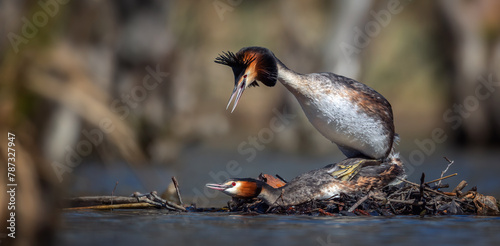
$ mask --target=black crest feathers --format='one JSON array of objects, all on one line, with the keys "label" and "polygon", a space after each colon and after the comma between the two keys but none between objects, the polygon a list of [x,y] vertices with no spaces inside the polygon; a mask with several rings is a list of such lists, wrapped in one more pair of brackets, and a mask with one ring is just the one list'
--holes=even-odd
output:
[{"label": "black crest feathers", "polygon": [[278,77],[277,61],[273,54],[268,49],[260,47],[247,47],[240,49],[236,54],[229,51],[228,52],[224,52],[215,59],[215,63],[230,66],[233,70],[234,75],[236,79],[243,75],[242,74],[252,62],[256,62],[255,70],[256,69],[257,76],[255,81],[249,81],[249,87],[258,86],[257,81],[261,82],[267,86],[271,87],[275,85]]},{"label": "black crest feathers", "polygon": [[229,66],[232,67],[246,67],[252,62],[255,60],[255,56],[244,58],[245,57],[239,54],[241,53],[235,54],[233,52],[227,51],[229,52],[222,52],[223,54],[218,56],[215,60],[216,63]]}]

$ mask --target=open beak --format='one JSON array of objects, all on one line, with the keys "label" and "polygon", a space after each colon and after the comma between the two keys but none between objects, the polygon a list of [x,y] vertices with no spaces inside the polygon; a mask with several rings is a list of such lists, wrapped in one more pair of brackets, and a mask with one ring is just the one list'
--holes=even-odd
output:
[{"label": "open beak", "polygon": [[226,109],[227,110],[232,101],[236,94],[236,98],[232,109],[231,112],[232,113],[236,107],[239,101],[242,94],[246,87],[246,77],[245,77],[238,83],[235,86],[232,93],[227,106]]},{"label": "open beak", "polygon": [[222,191],[223,191],[228,188],[228,185],[214,184],[206,184],[206,188],[207,187],[211,189]]}]

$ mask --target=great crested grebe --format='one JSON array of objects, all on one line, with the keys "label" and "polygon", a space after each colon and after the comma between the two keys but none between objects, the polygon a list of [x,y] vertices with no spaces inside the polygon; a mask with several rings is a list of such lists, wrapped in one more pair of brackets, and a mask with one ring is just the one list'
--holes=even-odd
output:
[{"label": "great crested grebe", "polygon": [[324,136],[337,145],[340,150],[349,158],[360,157],[383,161],[391,157],[394,140],[397,136],[394,131],[393,115],[390,103],[380,94],[368,86],[352,79],[331,73],[321,73],[301,74],[288,69],[270,50],[260,47],[244,47],[236,53],[225,52],[214,60],[218,63],[232,67],[235,79],[235,85],[227,107],[228,108],[234,98],[233,112],[243,92],[247,87],[258,86],[258,81],[269,87],[273,87],[278,79],[297,99],[312,125]]},{"label": "great crested grebe", "polygon": [[[295,205],[314,200],[326,200],[337,197],[342,193],[350,195],[371,190],[380,189],[388,185],[398,183],[397,177],[401,178],[405,176],[404,171],[401,161],[397,158],[391,158],[382,163],[375,160],[368,160],[360,158],[348,158],[337,164],[331,164],[319,169],[307,172],[298,176],[283,186],[278,188],[274,188],[265,182],[255,179],[249,178],[238,178],[230,179],[221,184],[207,184],[206,187],[221,191],[230,196],[237,198],[260,198],[267,204],[271,206],[286,206]],[[349,181],[336,178],[330,174],[343,166],[360,166],[360,169],[354,177]]]}]

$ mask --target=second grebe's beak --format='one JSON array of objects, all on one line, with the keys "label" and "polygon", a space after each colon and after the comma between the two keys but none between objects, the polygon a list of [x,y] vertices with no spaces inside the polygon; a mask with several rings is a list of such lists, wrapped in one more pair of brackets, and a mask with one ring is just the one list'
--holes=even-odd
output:
[{"label": "second grebe's beak", "polygon": [[236,107],[239,101],[244,90],[246,89],[247,85],[247,75],[245,74],[241,75],[243,76],[239,76],[239,81],[235,83],[235,86],[232,93],[228,103],[226,109],[227,110],[233,99],[236,95],[236,98],[232,109],[231,112],[232,113]]},{"label": "second grebe's beak", "polygon": [[231,187],[231,185],[219,184],[206,184],[206,187],[212,189],[216,190],[223,191],[230,187]]}]

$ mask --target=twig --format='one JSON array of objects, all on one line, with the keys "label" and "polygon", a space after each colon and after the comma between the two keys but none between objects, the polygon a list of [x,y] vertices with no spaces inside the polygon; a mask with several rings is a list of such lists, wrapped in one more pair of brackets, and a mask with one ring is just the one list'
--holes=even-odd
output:
[{"label": "twig", "polygon": [[409,200],[415,188],[414,186],[410,186],[410,188],[407,193],[405,197],[404,196],[405,200]]},{"label": "twig", "polygon": [[420,181],[419,194],[419,199],[422,204],[423,205],[419,205],[422,207],[422,210],[420,214],[420,215],[422,218],[425,213],[426,209],[426,204],[427,202],[424,195],[425,195],[424,191],[425,185],[425,173],[422,173]]},{"label": "twig", "polygon": [[456,196],[459,197],[460,197],[462,193],[461,192],[462,188],[463,189],[467,186],[467,182],[464,180],[462,180],[452,191],[452,193],[456,193]]},{"label": "twig", "polygon": [[314,209],[323,215],[332,216],[336,216],[336,215],[326,211],[320,208],[316,209]]},{"label": "twig", "polygon": [[172,179],[174,186],[176,190],[180,205],[182,206],[183,204],[182,199],[180,193],[179,186],[177,180],[175,176],[173,176]]},{"label": "twig", "polygon": [[[449,167],[455,162],[451,160],[446,157],[442,157],[449,163],[445,170],[444,169],[441,173],[441,178],[442,178],[444,174],[448,171]],[[441,184],[441,180],[439,180],[439,183],[437,185],[439,186]]]},{"label": "twig", "polygon": [[[421,186],[417,184],[407,180],[397,177],[396,177],[397,179],[412,185],[418,187],[419,187]],[[449,196],[449,195],[436,191],[426,187],[424,187],[424,190],[435,193],[436,194]]]},{"label": "twig", "polygon": [[154,191],[150,193],[155,199],[162,202],[167,208],[175,210],[179,210],[186,211],[186,209],[182,206],[178,205],[167,200],[165,200],[158,196],[156,191]]},{"label": "twig", "polygon": [[155,207],[154,205],[144,202],[138,202],[134,203],[124,204],[104,205],[89,206],[81,207],[75,207],[65,208],[62,210],[84,210],[88,209],[101,210],[107,210],[120,209],[129,208],[133,209],[142,208],[146,208]]},{"label": "twig", "polygon": [[138,192],[135,192],[131,195],[139,202],[145,202],[156,206],[163,207],[164,207],[170,210],[179,211],[179,210],[183,211],[187,211],[184,207],[176,204],[169,201],[165,200],[158,196],[156,191],[153,191],[147,194],[142,194]]},{"label": "twig", "polygon": [[394,207],[394,205],[393,207],[391,203],[388,204],[391,209],[393,213],[393,214],[397,214],[397,212]]},{"label": "twig", "polygon": [[421,205],[424,203],[420,202],[415,202],[415,200],[413,199],[409,200],[405,200],[391,199],[377,196],[373,196],[373,198],[379,200],[394,203],[398,203],[412,205]]},{"label": "twig", "polygon": [[388,197],[398,196],[399,195],[404,195],[402,194],[406,193],[405,191],[409,189],[411,189],[414,187],[410,186],[404,186],[402,187],[393,193],[388,195]]},{"label": "twig", "polygon": [[423,193],[425,186],[424,187],[425,181],[425,173],[422,173],[420,180],[419,192],[420,194],[420,200],[424,200],[424,193]]},{"label": "twig", "polygon": [[84,207],[88,206],[105,205],[110,205],[112,200],[113,200],[113,205],[121,204],[125,204],[136,203],[138,202],[137,198],[133,197],[113,196],[115,197],[107,196],[88,196],[84,197],[80,197],[65,199],[69,207]]},{"label": "twig", "polygon": [[412,182],[405,179],[399,178],[400,177],[395,177],[399,180],[405,182],[411,185],[419,187],[421,185]]},{"label": "twig", "polygon": [[[459,175],[457,173],[453,173],[455,174],[448,175],[444,177],[440,176],[442,177],[431,181],[429,181],[423,184],[429,185],[428,184],[439,181],[455,176]],[[438,186],[442,185],[440,184],[436,185]]]},{"label": "twig", "polygon": [[114,188],[112,191],[111,196],[111,205],[113,205],[113,201],[114,193],[118,184],[118,181],[116,181]]},{"label": "twig", "polygon": [[351,208],[349,208],[348,212],[352,212],[360,205],[365,201],[372,195],[371,190],[367,195],[358,200]]},{"label": "twig", "polygon": [[150,196],[142,196],[137,198],[139,202],[144,202],[155,206],[156,207],[164,207],[170,210],[177,210],[174,208],[166,205],[166,204],[156,201],[155,201],[152,199],[150,199]]},{"label": "twig", "polygon": [[451,191],[454,192],[460,191],[467,186],[467,182],[464,180],[463,180]]}]

